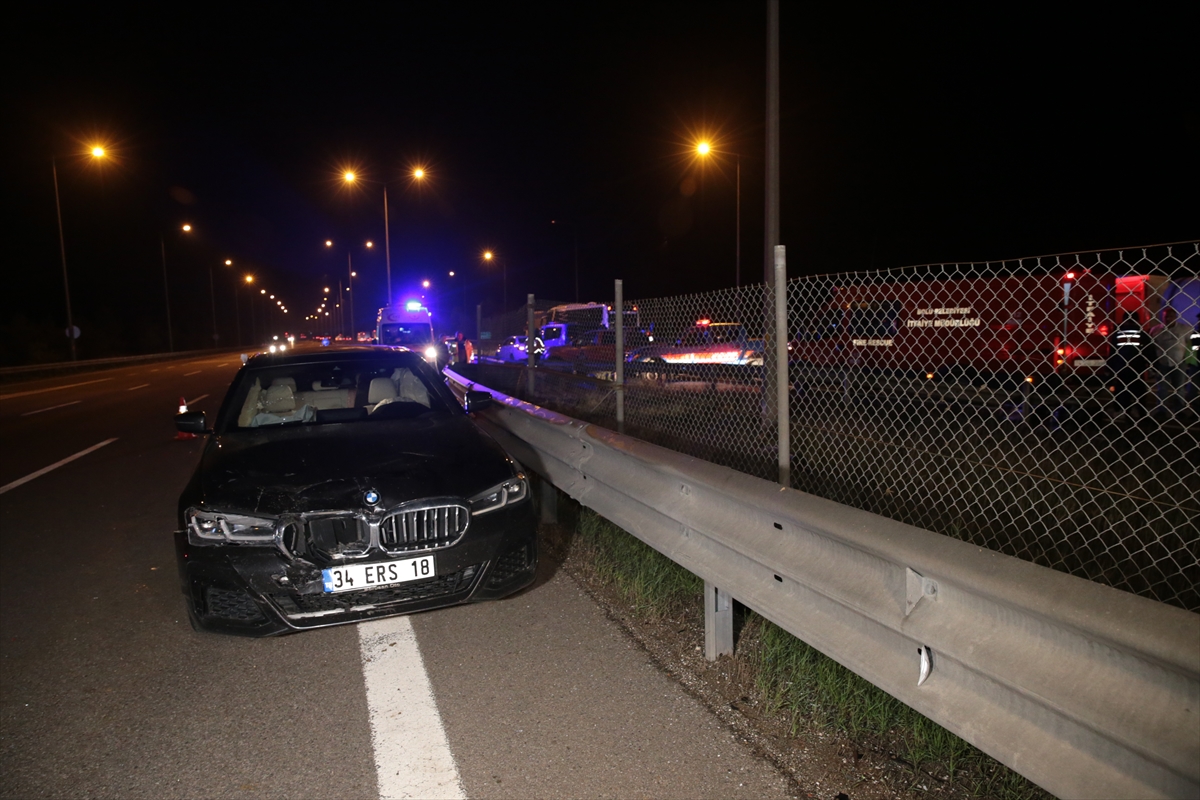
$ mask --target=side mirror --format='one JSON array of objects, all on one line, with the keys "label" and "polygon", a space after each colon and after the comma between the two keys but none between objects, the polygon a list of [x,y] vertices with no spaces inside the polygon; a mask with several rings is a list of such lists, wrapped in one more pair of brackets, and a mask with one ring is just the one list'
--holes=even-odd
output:
[{"label": "side mirror", "polygon": [[465,399],[465,408],[468,413],[479,411],[492,405],[494,401],[492,395],[488,392],[472,390],[468,390]]},{"label": "side mirror", "polygon": [[189,411],[180,413],[175,416],[175,424],[178,431],[186,433],[201,434],[213,433],[206,428],[206,419],[205,412],[201,411]]}]

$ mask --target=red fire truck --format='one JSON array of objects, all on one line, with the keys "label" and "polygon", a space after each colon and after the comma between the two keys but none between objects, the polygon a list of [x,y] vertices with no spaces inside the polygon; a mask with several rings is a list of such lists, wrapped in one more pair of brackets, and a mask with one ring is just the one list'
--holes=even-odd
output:
[{"label": "red fire truck", "polygon": [[1169,279],[1150,275],[1116,276],[1082,270],[1056,275],[842,285],[832,289],[828,302],[803,317],[795,339],[788,344],[792,361],[821,366],[849,365],[875,369],[911,371],[928,375],[1008,373],[1027,377],[1039,375],[1092,375],[1106,363],[1108,335],[1127,310],[1138,312],[1144,324],[1157,314]]}]

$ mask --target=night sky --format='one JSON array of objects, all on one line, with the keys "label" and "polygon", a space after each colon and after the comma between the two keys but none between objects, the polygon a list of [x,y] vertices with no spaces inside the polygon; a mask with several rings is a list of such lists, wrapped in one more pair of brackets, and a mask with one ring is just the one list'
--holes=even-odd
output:
[{"label": "night sky", "polygon": [[[160,237],[165,245],[176,350],[210,346],[212,329],[208,270],[213,270],[221,344],[235,343],[235,286],[246,274],[284,299],[298,323],[354,260],[356,328],[366,330],[384,299],[382,185],[388,185],[393,289],[399,300],[429,278],[428,300],[448,324],[500,310],[502,269],[479,258],[490,247],[506,265],[510,308],[528,293],[574,301],[576,244],[581,300],[611,300],[613,278],[624,278],[627,299],[689,293],[734,285],[736,158],[741,160],[742,283],[763,281],[766,3],[730,3],[203,5],[169,11],[113,6],[91,15],[61,6],[25,14],[5,35],[5,181],[8,301],[0,318],[0,362],[8,364],[66,358],[65,309],[50,157],[57,157],[68,270],[81,358],[166,350],[166,319]],[[784,2],[781,11],[782,238],[792,276],[941,262],[976,261],[1187,240],[1200,236],[1200,138],[1194,17],[1150,12],[1023,13],[974,5],[921,11],[897,4],[884,11],[838,4],[836,12]],[[700,135],[713,141],[718,157],[699,166],[688,151]],[[251,340],[250,290],[237,295],[243,344]],[[92,141],[105,143],[112,157],[96,163],[84,153]],[[348,166],[365,180],[348,192],[339,175]],[[429,172],[418,186],[407,177],[415,165]],[[261,306],[253,335],[264,338]]]}]

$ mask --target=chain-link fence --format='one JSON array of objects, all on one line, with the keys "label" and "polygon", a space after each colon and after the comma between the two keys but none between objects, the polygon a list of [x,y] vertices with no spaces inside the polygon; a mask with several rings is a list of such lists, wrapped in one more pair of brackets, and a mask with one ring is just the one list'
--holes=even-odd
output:
[{"label": "chain-link fence", "polygon": [[[797,489],[1190,610],[1200,610],[1200,423],[1196,354],[1200,308],[1200,243],[1084,253],[989,263],[940,265],[793,279],[787,284],[791,485]],[[773,379],[774,346],[768,312],[773,293],[761,285],[704,294],[626,303],[625,430],[633,435],[764,478],[778,478]],[[602,335],[553,351],[537,370],[533,401],[607,426],[615,425],[615,347]],[[480,377],[482,381],[524,396],[527,384],[516,369]]]}]

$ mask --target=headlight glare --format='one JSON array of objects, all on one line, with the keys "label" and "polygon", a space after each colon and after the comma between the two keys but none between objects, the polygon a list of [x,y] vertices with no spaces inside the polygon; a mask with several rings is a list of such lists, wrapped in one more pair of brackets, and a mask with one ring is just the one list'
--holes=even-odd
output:
[{"label": "headlight glare", "polygon": [[473,497],[468,501],[473,515],[486,513],[525,500],[528,496],[528,482],[522,472],[518,475],[499,484],[484,492]]}]

